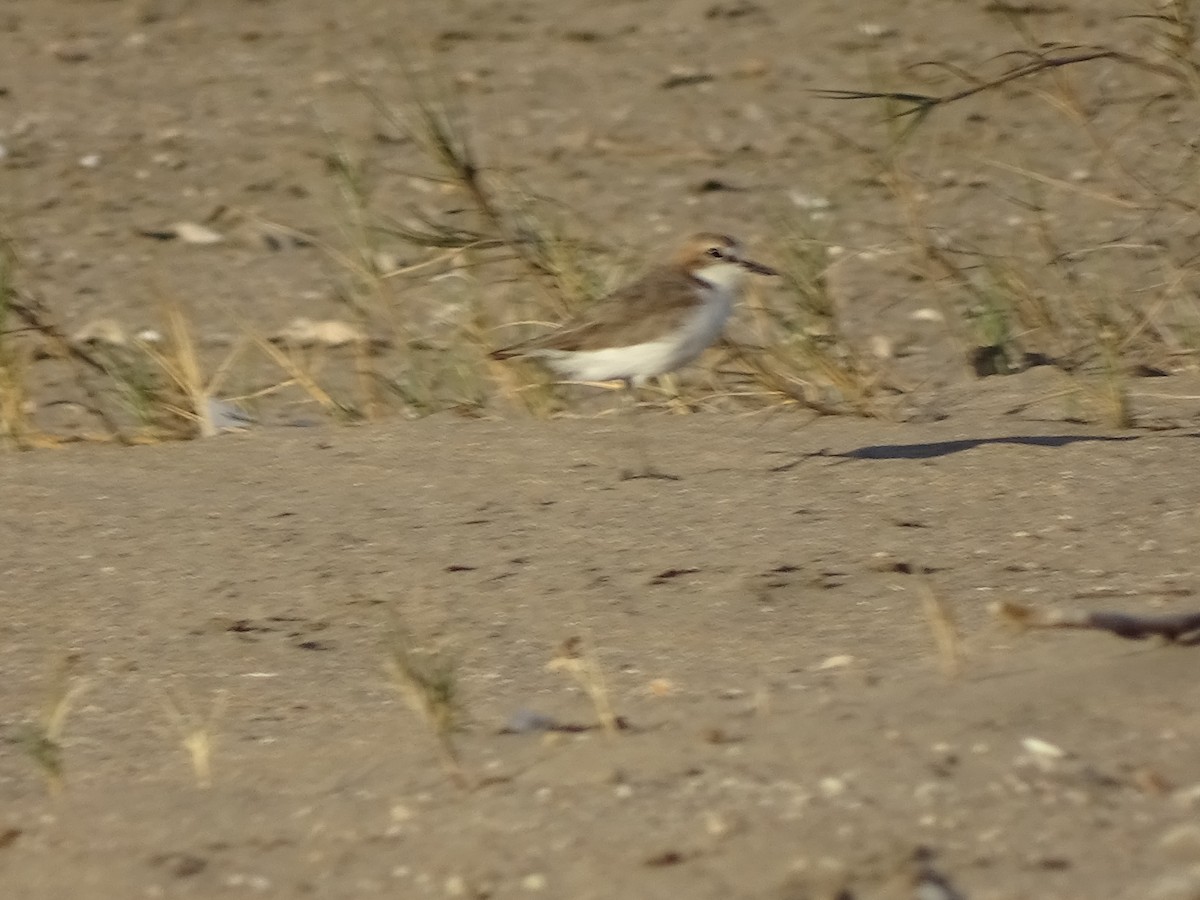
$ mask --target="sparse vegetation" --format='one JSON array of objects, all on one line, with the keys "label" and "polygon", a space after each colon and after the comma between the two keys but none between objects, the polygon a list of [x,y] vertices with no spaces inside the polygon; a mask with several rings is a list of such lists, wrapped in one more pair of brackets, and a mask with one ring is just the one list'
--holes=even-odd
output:
[{"label": "sparse vegetation", "polygon": [[224,711],[228,695],[223,690],[215,693],[208,713],[204,716],[197,712],[192,701],[186,694],[164,688],[161,697],[165,712],[187,755],[196,785],[201,788],[209,788],[212,783],[212,759],[216,742],[216,728]]},{"label": "sparse vegetation", "polygon": [[27,373],[32,361],[28,350],[21,347],[12,337],[18,326],[10,326],[10,302],[14,295],[13,283],[15,264],[15,254],[9,242],[0,240],[0,436],[21,450],[32,446],[34,427],[29,417]]},{"label": "sparse vegetation", "polygon": [[564,673],[576,683],[584,692],[592,706],[598,723],[607,734],[615,734],[620,730],[621,724],[612,704],[605,678],[594,649],[578,636],[572,636],[563,642],[555,656],[547,665],[548,670]]},{"label": "sparse vegetation", "polygon": [[[1151,31],[1150,51],[1133,52],[1117,46],[1073,47],[1042,43],[1015,8],[1007,16],[1017,48],[997,61],[980,62],[978,70],[934,59],[909,74],[933,83],[960,82],[941,93],[835,90],[818,92],[830,99],[872,99],[883,103],[888,138],[876,162],[903,213],[916,270],[937,289],[951,338],[959,343],[967,365],[978,376],[1011,374],[1041,363],[1055,366],[1067,377],[1068,418],[1080,415],[1123,429],[1136,425],[1130,379],[1140,371],[1167,372],[1194,361],[1198,346],[1180,339],[1197,316],[1195,262],[1189,251],[1153,237],[1157,224],[1167,217],[1196,226],[1200,203],[1194,187],[1197,156],[1191,135],[1178,131],[1168,115],[1156,120],[1153,112],[1165,103],[1194,110],[1200,102],[1194,41],[1196,12],[1188,1],[1159,4],[1152,13],[1129,17]],[[953,231],[928,208],[929,182],[938,176],[919,165],[930,124],[939,115],[1002,91],[1009,105],[1021,103],[1014,89],[1031,82],[1026,91],[1062,113],[1062,127],[1077,129],[1093,147],[1087,166],[1062,174],[998,159],[961,158],[958,162],[981,173],[1000,172],[1020,185],[1025,198],[1007,197],[1012,213],[1034,225],[1008,248],[962,246],[944,237]],[[1084,98],[1072,70],[1104,63],[1136,71],[1148,79],[1146,101],[1131,121],[1120,122]],[[1080,244],[1071,225],[1080,212],[1113,217],[1115,238],[1095,247]],[[1174,160],[1174,165],[1146,165],[1146,127],[1153,129],[1157,160]],[[1143,131],[1137,142],[1128,138],[1135,122]],[[1136,258],[1151,263],[1128,265]]]},{"label": "sparse vegetation", "polygon": [[19,744],[38,768],[49,792],[56,795],[63,790],[66,768],[62,738],[68,716],[79,698],[88,687],[88,681],[76,674],[77,659],[72,654],[64,654],[55,664],[49,677],[42,708],[37,717],[28,723],[19,735]]},{"label": "sparse vegetation", "polygon": [[963,664],[963,651],[957,623],[950,603],[937,591],[927,575],[922,573],[918,575],[918,588],[923,613],[929,626],[943,674],[950,678],[958,677],[961,673]]},{"label": "sparse vegetation", "polygon": [[[1111,432],[1157,426],[1138,386],[1197,366],[1200,350],[1198,73],[1192,3],[1166,0],[1101,32],[1110,4],[1022,2],[822,6],[725,0],[593,10],[570,4],[351,4],[217,4],[135,1],[89,5],[86,25],[61,4],[17,4],[0,16],[12,61],[0,86],[0,169],[7,183],[0,246],[0,448],[0,592],[6,675],[0,693],[0,849],[6,894],[496,897],[760,897],[1159,896],[1197,887],[1196,693],[1186,658],[1200,638],[1194,542],[1196,390],[1157,380],[1181,413],[1164,434]],[[622,423],[593,388],[556,383],[539,364],[495,363],[488,352],[589,308],[687,227],[728,228],[785,277],[753,283],[725,337],[694,365],[629,395],[657,414]],[[616,485],[603,460],[637,424],[662,426],[638,451],[682,475],[682,483]],[[883,87],[856,104],[812,102],[813,78]],[[204,439],[180,448],[15,453],[77,440],[129,444]],[[216,439],[244,402],[268,408],[257,440]],[[395,56],[428,42],[437,58],[394,90]],[[1042,45],[1042,26],[1131,49]],[[449,418],[579,416],[595,422],[447,422]],[[43,647],[80,647],[89,663],[63,655],[40,680]],[[440,420],[347,434],[353,424],[437,415]],[[247,221],[298,239],[273,246],[237,229]],[[1031,636],[998,635],[985,613],[993,611]],[[377,615],[401,591],[403,622]],[[327,109],[322,136],[303,110]],[[1126,653],[1111,637],[1152,641]]]},{"label": "sparse vegetation", "polygon": [[[879,148],[857,147],[881,184],[887,185],[903,226],[910,272],[926,286],[968,371],[979,377],[1016,373],[1046,363],[1062,371],[1069,415],[1095,418],[1122,429],[1136,424],[1131,378],[1146,367],[1164,372],[1195,361],[1199,330],[1194,259],[1153,237],[1153,228],[1171,215],[1175,229],[1200,217],[1194,175],[1200,157],[1162,109],[1200,104],[1193,4],[1179,0],[1129,18],[1151,36],[1136,52],[1117,46],[1074,47],[1043,44],[1019,10],[1006,11],[1015,50],[976,69],[937,59],[916,67],[906,76],[945,88],[939,92],[830,90],[825,97],[883,102],[886,124]],[[440,212],[380,202],[371,156],[328,128],[327,168],[340,201],[340,240],[316,242],[337,267],[340,297],[361,336],[330,365],[347,367],[353,398],[325,386],[320,364],[295,348],[251,334],[252,343],[287,376],[285,382],[253,391],[258,397],[295,385],[326,414],[340,420],[372,420],[396,411],[417,417],[442,410],[478,411],[496,404],[545,416],[562,410],[568,401],[537,366],[498,365],[486,358],[491,347],[515,337],[505,329],[515,320],[549,324],[581,310],[629,271],[626,251],[595,242],[581,217],[482,160],[461,95],[434,76],[409,70],[399,104],[371,89],[362,91],[390,142],[415,147],[427,166],[408,175],[439,200]],[[643,400],[681,413],[710,405],[739,408],[796,406],[822,414],[889,415],[892,398],[921,388],[899,387],[888,371],[895,336],[880,336],[868,353],[866,336],[849,327],[828,275],[852,257],[803,215],[775,211],[775,242],[763,251],[786,273],[780,288],[754,297],[744,317],[753,339],[731,337],[708,357],[702,378],[663,380],[664,390],[644,392]],[[216,380],[205,382],[191,325],[175,301],[164,305],[167,345],[88,350],[68,342],[45,304],[17,287],[16,253],[6,240],[1,285],[4,339],[0,346],[0,427],[14,447],[39,446],[33,358],[10,337],[18,329],[33,329],[75,366],[89,406],[111,436],[125,441],[212,435],[210,404]],[[1061,111],[1063,127],[1078,129],[1093,145],[1088,167],[1082,174],[1038,170],[1017,160],[973,158],[966,149],[958,165],[1024,185],[1021,195],[1003,200],[1033,224],[1012,247],[961,244],[930,203],[932,172],[923,163],[930,124],[949,111],[1003,93],[1011,105],[1035,97]],[[1173,165],[1146,166],[1126,137],[1130,126],[1088,104],[1072,72],[1101,65],[1125,66],[1162,88],[1136,113],[1140,125],[1150,122]],[[1099,246],[1078,245],[1061,210],[1110,210],[1120,237]],[[1132,267],[1123,285],[1098,286],[1132,256],[1151,262]],[[105,395],[113,392],[133,419],[132,430],[110,411]],[[410,298],[417,287],[429,298],[443,309],[420,311]],[[494,302],[505,286],[520,285],[521,301]],[[369,336],[378,334],[397,352],[383,357]]]},{"label": "sparse vegetation", "polygon": [[395,688],[413,712],[433,736],[443,768],[454,783],[463,789],[471,789],[476,785],[463,763],[454,737],[461,724],[463,711],[457,671],[457,661],[445,653],[414,647],[408,634],[397,619],[393,624],[387,649],[386,667]]}]

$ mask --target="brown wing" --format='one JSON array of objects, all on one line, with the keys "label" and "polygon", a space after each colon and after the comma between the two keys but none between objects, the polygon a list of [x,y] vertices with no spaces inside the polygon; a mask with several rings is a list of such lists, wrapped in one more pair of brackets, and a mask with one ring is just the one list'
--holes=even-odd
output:
[{"label": "brown wing", "polygon": [[584,351],[643,342],[659,337],[676,325],[684,314],[695,307],[697,299],[688,281],[681,279],[680,269],[671,267],[661,267],[650,271],[637,280],[598,300],[585,314],[567,322],[552,332],[493,352],[492,357],[499,359],[519,356],[539,350]]}]

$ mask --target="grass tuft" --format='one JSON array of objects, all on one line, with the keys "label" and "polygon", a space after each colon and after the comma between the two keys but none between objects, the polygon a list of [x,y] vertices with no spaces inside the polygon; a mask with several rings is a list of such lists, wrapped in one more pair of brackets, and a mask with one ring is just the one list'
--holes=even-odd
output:
[{"label": "grass tuft", "polygon": [[216,740],[215,733],[216,727],[224,711],[228,697],[224,690],[215,692],[208,714],[202,716],[196,712],[194,705],[186,695],[163,688],[161,699],[166,715],[178,735],[181,744],[187,754],[190,765],[197,787],[207,789],[212,785],[212,760]]},{"label": "grass tuft", "polygon": [[[1055,365],[1064,376],[1070,413],[1123,428],[1139,425],[1129,381],[1139,373],[1195,368],[1200,350],[1200,265],[1180,236],[1200,230],[1200,148],[1186,126],[1200,102],[1197,3],[1166,0],[1126,17],[1142,33],[1125,45],[1072,46],[1040,40],[1027,15],[1004,14],[1014,36],[1012,50],[973,64],[934,58],[905,70],[918,89],[818,91],[824,98],[873,100],[882,106],[883,130],[877,149],[839,135],[863,157],[864,181],[888,192],[898,247],[888,248],[937,308],[962,370],[977,377],[1009,376],[1035,365]],[[448,79],[402,63],[404,94],[393,104],[365,86],[361,92],[388,138],[359,146],[327,129],[326,170],[338,203],[339,237],[326,241],[307,235],[336,269],[336,292],[362,336],[345,356],[248,337],[284,373],[282,382],[255,395],[296,386],[329,417],[345,422],[453,411],[476,416],[497,408],[550,417],[568,408],[571,388],[552,383],[537,365],[496,364],[488,352],[515,337],[504,327],[513,322],[552,323],[585,311],[626,272],[622,250],[592,239],[586,219],[488,157],[463,96]],[[859,335],[830,274],[862,254],[835,249],[829,237],[793,211],[772,217],[776,244],[766,255],[785,274],[776,288],[753,290],[738,324],[750,327],[702,360],[702,375],[664,378],[644,398],[663,410],[797,408],[823,415],[889,416],[900,390],[887,371],[900,340],[891,335]],[[68,364],[84,408],[102,425],[104,439],[127,443],[212,436],[216,388],[235,354],[207,376],[192,326],[177,301],[162,301],[163,343],[110,347],[72,344],[46,301],[20,286],[20,260],[10,237],[0,243],[0,441],[22,449],[56,442],[38,430],[38,362],[21,332],[41,337],[38,352]],[[952,108],[987,106],[982,121],[1033,102],[1048,104],[1068,139],[1082,148],[1066,169],[1060,159],[1026,162],[1011,141],[984,148],[1010,158],[986,159],[963,147],[986,127],[950,137],[939,129]],[[942,205],[941,173],[975,170],[998,207],[981,239],[962,236],[971,227]],[[1121,81],[1131,101],[1098,95],[1078,74]],[[1109,239],[1083,243],[1080,217],[1111,225]],[[336,387],[327,365],[346,366],[351,388]],[[416,163],[384,158],[397,146],[416,150]],[[999,247],[992,222],[1007,223],[1006,246]],[[398,208],[383,203],[396,195],[411,198]]]},{"label": "grass tuft", "polygon": [[65,653],[54,666],[40,714],[19,734],[19,743],[39,770],[49,793],[56,796],[62,792],[65,782],[65,762],[62,738],[68,716],[88,686],[87,680],[76,675],[77,656]]},{"label": "grass tuft", "polygon": [[456,785],[467,790],[474,788],[474,781],[464,766],[455,739],[463,718],[463,707],[457,672],[457,660],[445,654],[416,648],[412,645],[410,637],[397,620],[393,624],[387,650],[386,668],[394,687],[432,735],[444,770]]},{"label": "grass tuft", "polygon": [[[1113,45],[1071,47],[1041,41],[1020,15],[1008,17],[1020,46],[975,67],[936,59],[913,68],[908,74],[961,82],[961,86],[940,92],[832,90],[817,93],[831,99],[872,99],[882,104],[886,136],[877,167],[901,216],[916,277],[934,287],[948,331],[969,371],[980,377],[1014,374],[1034,365],[1055,365],[1071,385],[1060,394],[1076,404],[1072,413],[1122,429],[1138,426],[1128,380],[1137,372],[1170,372],[1200,351],[1193,333],[1200,307],[1196,300],[1200,269],[1188,248],[1157,236],[1167,219],[1173,232],[1200,229],[1200,154],[1190,133],[1175,127],[1200,105],[1196,4],[1185,0],[1157,4],[1152,14],[1127,16],[1145,26],[1152,38],[1127,48]],[[950,236],[962,229],[950,214],[933,212],[943,157],[932,119],[956,105],[977,106],[991,93],[1014,109],[1028,96],[1043,101],[1087,149],[1074,170],[1052,171],[1061,160],[1046,161],[1047,172],[1005,160],[978,159],[959,149],[949,161],[963,170],[982,163],[981,185],[998,178],[1018,187],[1006,196],[1016,222],[1029,222],[1031,228],[1011,232],[1010,246],[965,247]],[[1089,96],[1072,77],[1073,69],[1106,67],[1105,78],[1129,77],[1132,90],[1149,89],[1151,99],[1123,122],[1118,105]],[[1092,215],[1119,237],[1089,245],[1080,242],[1079,217]],[[1024,83],[1024,94],[1012,90],[1017,81]],[[1169,102],[1173,116],[1158,110]]]},{"label": "grass tuft", "polygon": [[621,729],[621,723],[613,708],[604,675],[595,652],[577,635],[566,639],[559,647],[554,657],[547,665],[548,670],[564,673],[582,689],[592,705],[598,723],[607,734],[615,734]]}]

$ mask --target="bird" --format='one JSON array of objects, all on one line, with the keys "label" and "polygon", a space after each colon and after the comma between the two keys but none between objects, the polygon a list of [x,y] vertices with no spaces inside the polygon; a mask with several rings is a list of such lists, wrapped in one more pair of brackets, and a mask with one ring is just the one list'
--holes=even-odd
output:
[{"label": "bird", "polygon": [[[603,297],[581,315],[563,323],[549,333],[492,351],[491,359],[534,359],[567,380],[593,382],[622,381],[628,397],[636,401],[635,390],[654,377],[672,372],[690,363],[720,337],[750,274],[777,276],[777,270],[748,258],[738,240],[726,234],[705,231],[689,236],[668,260],[648,269],[641,277]],[[650,466],[643,442],[639,441],[642,469],[622,471],[622,478],[671,478]]]}]

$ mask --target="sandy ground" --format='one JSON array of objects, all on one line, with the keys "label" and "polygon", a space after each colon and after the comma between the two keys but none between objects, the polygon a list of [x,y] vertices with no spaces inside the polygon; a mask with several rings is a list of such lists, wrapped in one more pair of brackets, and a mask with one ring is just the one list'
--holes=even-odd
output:
[{"label": "sandy ground", "polygon": [[[372,429],[303,430],[203,444],[20,457],[5,466],[5,735],[38,707],[54,655],[75,654],[89,687],[65,727],[67,789],[48,801],[30,758],[10,743],[3,758],[4,825],[20,832],[4,851],[6,881],[22,896],[256,893],[275,895],[702,896],[821,896],[819,885],[842,872],[868,897],[917,845],[936,851],[936,866],[968,897],[1139,897],[1195,861],[1195,652],[1080,633],[1012,633],[992,622],[985,607],[996,600],[1141,611],[1184,608],[1194,594],[1198,496],[1194,432],[1122,436],[1044,423],[871,427],[839,419],[806,428],[694,418],[656,422],[652,449],[682,480],[616,482],[606,448],[614,433],[592,422],[519,426],[436,419]],[[431,740],[393,690],[383,670],[391,614],[457,659],[467,719],[460,749],[473,777],[501,780],[465,795],[441,773]],[[572,634],[595,646],[627,733],[498,734],[523,709],[584,726],[596,720],[586,699],[546,663]],[[209,790],[198,790],[161,700],[164,689],[205,711],[213,691],[228,691]],[[959,617],[966,657],[963,676],[949,681],[939,671],[917,579],[903,568],[922,570]],[[1029,753],[1028,737],[1060,747],[1063,760]]]},{"label": "sandy ground", "polygon": [[[127,449],[93,445],[0,457],[0,878],[9,897],[301,896],[1006,900],[1200,897],[1200,727],[1195,649],[1075,631],[1013,631],[988,610],[999,601],[1156,615],[1194,608],[1200,531],[1200,403],[1194,377],[1139,379],[1133,394],[1145,428],[1122,432],[1067,421],[1061,402],[1013,408],[1062,389],[1051,370],[967,381],[936,329],[913,332],[911,311],[930,305],[929,289],[885,253],[840,274],[847,321],[919,347],[908,362],[926,414],[906,423],[795,414],[643,415],[653,459],[679,481],[618,481],[631,436],[608,417],[545,421],[437,416],[348,427],[289,412],[243,435]],[[725,227],[770,250],[773,214],[827,200],[830,238],[857,249],[899,247],[898,212],[849,149],[875,132],[866,115],[814,101],[805,88],[863,86],[931,55],[978,60],[1012,45],[1012,34],[974,4],[721,2],[495,3],[131,2],[10,1],[0,13],[4,192],[31,284],[73,328],[102,316],[145,327],[163,291],[177,295],[218,357],[223,334],[342,314],[329,261],[314,245],[276,248],[244,236],[208,247],[158,241],[141,233],[225,209],[337,239],[327,130],[371,159],[380,194],[397,211],[440,208],[407,177],[416,152],[381,128],[349,80],[362,79],[387,96],[401,89],[400,51],[431,47],[466,95],[486,157],[564,201],[616,248],[658,247],[698,223]],[[988,103],[934,125],[930,158],[988,144],[1067,179],[1088,158],[1045,105]],[[463,714],[456,740],[472,791],[446,777],[432,735],[400,697],[384,666],[398,621],[419,645],[454,661]],[[1007,175],[991,170],[984,183],[950,172],[928,201],[963,241],[996,239]],[[79,692],[61,728],[62,791],[49,794],[28,736],[64,665]],[[1121,3],[1077,3],[1029,17],[1053,39],[1083,43],[1128,33]],[[591,650],[625,730],[605,735],[585,692],[549,663],[572,636]],[[204,720],[217,697],[210,787],[198,787],[169,706]],[[954,614],[963,657],[957,678],[943,673],[925,605],[931,592]],[[1081,192],[1056,213],[1077,218],[1080,244],[1112,235]],[[1096,74],[1113,107],[1133,102],[1115,69]],[[412,285],[412,304],[440,301],[433,283]],[[54,398],[69,382],[53,373],[38,387]],[[664,88],[689,73],[712,80]],[[712,178],[739,190],[699,191]]]}]

